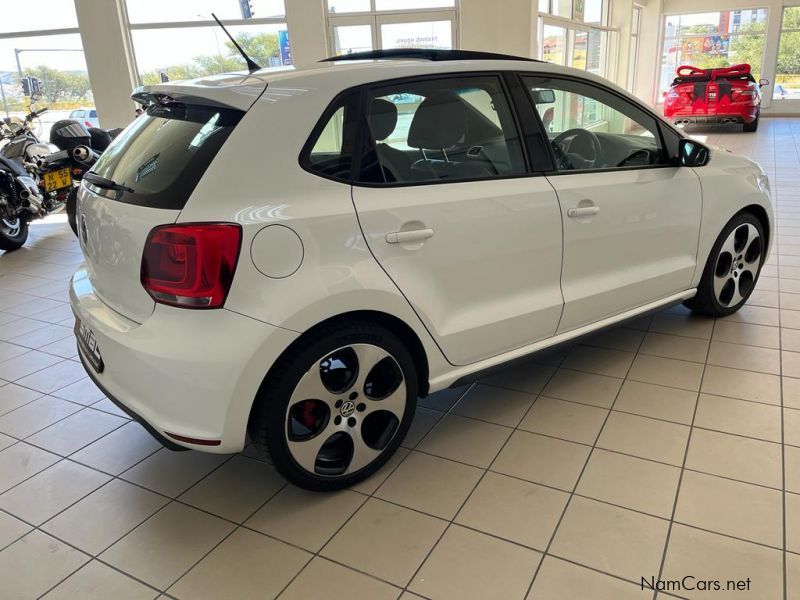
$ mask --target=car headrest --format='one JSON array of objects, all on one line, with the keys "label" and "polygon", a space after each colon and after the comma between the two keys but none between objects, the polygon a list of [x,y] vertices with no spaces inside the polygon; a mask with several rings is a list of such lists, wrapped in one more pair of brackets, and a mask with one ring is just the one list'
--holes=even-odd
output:
[{"label": "car headrest", "polygon": [[442,149],[451,147],[461,141],[466,133],[467,129],[468,112],[464,102],[456,95],[452,93],[441,92],[428,96],[419,106],[414,116],[409,130],[408,143],[410,147],[421,149]]},{"label": "car headrest", "polygon": [[397,108],[392,102],[379,98],[375,98],[372,102],[369,113],[368,122],[375,141],[381,141],[385,139],[395,130],[398,118]]}]

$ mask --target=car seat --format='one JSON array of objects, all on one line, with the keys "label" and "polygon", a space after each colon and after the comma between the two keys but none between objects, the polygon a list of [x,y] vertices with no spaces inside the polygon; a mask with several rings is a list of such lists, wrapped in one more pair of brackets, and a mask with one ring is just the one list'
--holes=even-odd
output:
[{"label": "car seat", "polygon": [[408,146],[419,149],[423,157],[412,165],[412,169],[421,179],[462,179],[487,177],[495,174],[490,164],[483,160],[482,146],[466,148],[469,117],[467,106],[456,94],[445,92],[438,92],[427,97],[419,106],[414,116],[409,131]]},{"label": "car seat", "polygon": [[397,107],[391,102],[377,97],[372,101],[368,117],[369,128],[376,143],[375,148],[384,177],[384,180],[388,182],[408,180],[411,176],[412,160],[405,152],[389,145],[385,141],[395,130],[398,119]]}]

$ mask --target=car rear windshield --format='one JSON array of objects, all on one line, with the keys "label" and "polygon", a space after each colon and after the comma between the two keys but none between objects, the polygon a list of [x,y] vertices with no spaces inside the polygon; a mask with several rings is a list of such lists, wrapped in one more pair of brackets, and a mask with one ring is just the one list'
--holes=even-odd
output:
[{"label": "car rear windshield", "polygon": [[133,190],[122,193],[117,197],[120,202],[155,208],[179,210],[183,208],[198,182],[244,113],[233,109],[171,103],[165,106],[154,105],[132,123],[105,151],[92,169],[94,173]]}]

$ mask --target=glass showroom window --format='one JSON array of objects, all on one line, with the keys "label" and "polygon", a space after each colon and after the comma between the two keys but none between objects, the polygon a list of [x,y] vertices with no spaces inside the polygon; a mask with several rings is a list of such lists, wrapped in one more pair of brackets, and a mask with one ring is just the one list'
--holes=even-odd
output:
[{"label": "glass showroom window", "polygon": [[779,49],[776,71],[775,84],[773,88],[773,99],[780,100],[795,100],[800,99],[800,7],[785,7],[783,11]]},{"label": "glass showroom window", "polygon": [[279,67],[292,65],[290,40],[285,20],[284,0],[168,0],[126,0],[127,13],[139,77],[143,84],[151,84],[166,80],[177,80],[246,69],[245,63],[230,41],[212,19],[212,12],[223,22],[237,41],[254,60],[263,67]]},{"label": "glass showroom window", "polygon": [[456,0],[327,0],[330,48],[331,54],[338,55],[375,49],[410,48],[452,49],[455,45],[456,35]]},{"label": "glass showroom window", "polygon": [[35,18],[31,18],[31,12],[22,10],[5,11],[0,23],[0,108],[3,117],[22,117],[28,110],[31,98],[24,95],[21,78],[36,77],[40,84],[41,97],[36,108],[48,107],[49,111],[39,120],[37,133],[45,139],[49,139],[49,129],[53,122],[69,117],[73,111],[83,109],[88,117],[86,121],[94,125],[98,124],[74,6],[73,0],[42,0],[36,4]]},{"label": "glass showroom window", "polygon": [[676,74],[677,66],[692,65],[701,68],[717,68],[743,63],[750,63],[755,79],[759,79],[763,61],[767,15],[767,9],[756,8],[708,13],[665,16],[664,41],[660,75],[659,100],[660,102]]},{"label": "glass showroom window", "polygon": [[611,46],[616,44],[616,31],[605,27],[607,20],[606,8],[607,4],[601,0],[539,0],[540,19],[539,56],[542,60],[587,71],[604,77],[612,70],[609,65],[609,58],[612,54]]},{"label": "glass showroom window", "polygon": [[556,16],[582,23],[598,25],[607,25],[607,11],[609,3],[602,0],[539,0],[539,12],[545,14]]}]

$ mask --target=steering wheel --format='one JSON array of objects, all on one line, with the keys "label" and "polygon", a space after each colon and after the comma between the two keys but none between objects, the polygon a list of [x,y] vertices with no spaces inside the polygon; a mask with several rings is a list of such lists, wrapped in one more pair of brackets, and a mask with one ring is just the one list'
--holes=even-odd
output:
[{"label": "steering wheel", "polygon": [[650,151],[646,149],[638,149],[617,164],[616,167],[622,167],[629,166],[629,164],[640,165],[649,165],[652,161],[652,156]]},{"label": "steering wheel", "polygon": [[[580,128],[572,128],[561,133],[552,140],[553,146],[557,149],[556,154],[561,154],[565,159],[569,153],[568,151],[576,140],[581,139],[586,141],[592,152],[592,156],[588,157],[578,154],[589,165],[584,165],[576,168],[590,168],[595,166],[596,162],[602,151],[602,146],[597,136],[590,131]],[[563,146],[569,140],[566,150]]]}]

